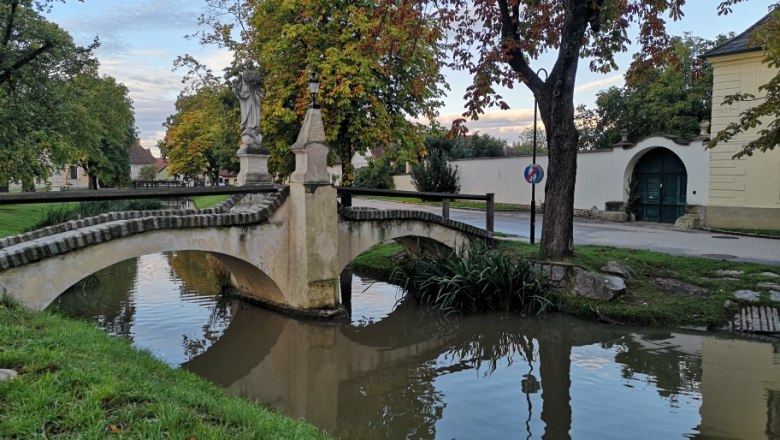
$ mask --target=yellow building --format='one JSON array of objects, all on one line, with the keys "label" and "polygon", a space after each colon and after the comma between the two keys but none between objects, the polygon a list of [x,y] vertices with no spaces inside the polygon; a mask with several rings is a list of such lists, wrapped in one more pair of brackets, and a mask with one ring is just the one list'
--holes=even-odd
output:
[{"label": "yellow building", "polygon": [[[706,225],[712,227],[737,228],[780,229],[780,146],[764,153],[757,152],[751,157],[740,159],[731,159],[741,148],[757,135],[758,129],[737,136],[727,143],[720,143],[710,151],[709,170],[709,187],[705,218]],[[767,93],[758,91],[759,86],[766,83],[778,73],[778,69],[768,67],[763,61],[766,52],[750,40],[758,28],[774,18],[770,13],[743,33],[707,53],[704,57],[714,66],[711,129],[713,134],[723,130],[729,123],[738,121],[741,113],[759,102]],[[758,100],[727,105],[721,105],[725,97],[737,93],[753,93]]]}]

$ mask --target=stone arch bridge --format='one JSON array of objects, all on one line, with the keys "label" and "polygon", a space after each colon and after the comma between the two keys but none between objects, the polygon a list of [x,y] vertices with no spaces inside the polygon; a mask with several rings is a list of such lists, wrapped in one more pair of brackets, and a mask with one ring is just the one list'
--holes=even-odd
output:
[{"label": "stone arch bridge", "polygon": [[[25,307],[36,310],[44,309],[67,288],[95,272],[123,260],[151,253],[185,250],[211,251],[228,267],[236,289],[252,299],[272,307],[328,316],[340,312],[339,273],[358,255],[376,244],[396,239],[409,251],[417,254],[435,251],[442,246],[457,249],[472,239],[489,239],[493,233],[425,212],[396,210],[382,211],[338,206],[337,190],[331,183],[324,164],[328,149],[321,130],[316,130],[320,110],[310,109],[296,148],[296,169],[287,186],[268,185],[248,185],[239,189],[244,195],[236,195],[216,208],[204,209],[115,212],[53,226],[25,234],[0,239],[0,291],[11,295]],[[97,191],[88,197],[118,198],[127,192]],[[10,203],[10,197],[1,196],[0,203]],[[64,193],[61,198],[77,196]]]}]

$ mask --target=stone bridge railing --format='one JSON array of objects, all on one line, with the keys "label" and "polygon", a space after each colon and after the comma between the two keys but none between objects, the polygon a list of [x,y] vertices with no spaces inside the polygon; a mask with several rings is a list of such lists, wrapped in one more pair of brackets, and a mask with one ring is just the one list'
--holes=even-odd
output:
[{"label": "stone bridge railing", "polygon": [[345,207],[340,205],[338,211],[339,215],[344,219],[354,221],[378,221],[401,220],[416,220],[428,223],[441,225],[478,238],[491,239],[493,235],[491,231],[453,220],[428,212],[413,210],[405,210],[397,209],[381,210],[373,208],[361,207]]},{"label": "stone bridge railing", "polygon": [[[489,237],[492,237],[494,230],[494,193],[489,193],[482,195],[447,193],[419,192],[376,189],[345,187],[337,187],[337,192],[341,196],[342,206],[349,208],[351,205],[351,199],[352,195],[362,195],[390,197],[405,197],[420,198],[426,200],[442,202],[442,212],[441,217],[433,215],[427,218],[409,217],[397,217],[400,218],[410,218],[435,222],[450,227],[460,228],[461,222],[441,223],[440,220],[449,221],[450,201],[455,200],[485,201],[485,229],[474,235],[481,236],[486,232]],[[420,211],[389,210],[385,212],[394,212],[397,216],[408,215],[417,215],[415,214],[399,214]],[[360,218],[367,220],[369,218]]]},{"label": "stone bridge railing", "polygon": [[[237,193],[215,208],[203,209],[184,209],[112,212],[47,227],[27,233],[0,239],[0,271],[12,268],[112,240],[149,231],[169,229],[238,226],[256,224],[267,220],[289,195],[289,189],[285,187],[256,189],[257,192],[268,192],[267,197],[250,210],[240,211],[230,211],[243,196]],[[69,192],[71,196],[77,197],[75,192]]]}]

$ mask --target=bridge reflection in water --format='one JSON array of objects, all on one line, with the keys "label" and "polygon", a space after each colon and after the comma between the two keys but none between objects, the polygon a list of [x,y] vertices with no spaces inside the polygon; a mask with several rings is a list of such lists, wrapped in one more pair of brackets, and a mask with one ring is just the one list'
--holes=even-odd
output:
[{"label": "bridge reflection in water", "polygon": [[[205,323],[195,336],[173,338],[184,344],[184,367],[226,388],[230,393],[256,399],[294,416],[304,418],[342,438],[615,438],[772,438],[780,434],[780,358],[773,344],[758,340],[740,340],[671,330],[606,326],[557,315],[535,318],[494,315],[449,319],[426,313],[406,301],[394,308],[396,288],[378,283],[367,290],[358,277],[354,289],[352,323],[330,323],[293,319],[237,301],[211,301],[212,309],[200,317]],[[151,261],[141,270],[132,266],[99,279],[115,279],[119,288],[150,290],[142,295],[148,303],[102,298],[94,310],[119,334],[141,335],[152,303],[163,304],[166,289],[170,295],[194,295],[190,290],[210,290],[207,282],[191,274],[205,272],[193,254],[176,253]],[[140,275],[154,268],[186,273],[177,288],[166,288],[158,282],[139,286]],[[156,329],[174,325],[169,311]],[[147,345],[156,354],[168,355],[166,350]]]}]

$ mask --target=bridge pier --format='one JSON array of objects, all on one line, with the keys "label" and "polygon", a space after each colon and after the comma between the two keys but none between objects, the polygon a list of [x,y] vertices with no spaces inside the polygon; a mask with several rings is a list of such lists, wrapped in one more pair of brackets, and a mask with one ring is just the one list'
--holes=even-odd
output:
[{"label": "bridge pier", "polygon": [[290,179],[290,198],[289,241],[290,245],[289,268],[290,295],[302,303],[304,309],[344,309],[340,304],[339,262],[338,253],[333,251],[338,249],[338,215],[336,207],[336,189],[331,183],[327,167],[328,149],[320,109],[311,107],[307,111],[302,128],[292,149],[296,157],[296,168]]}]

